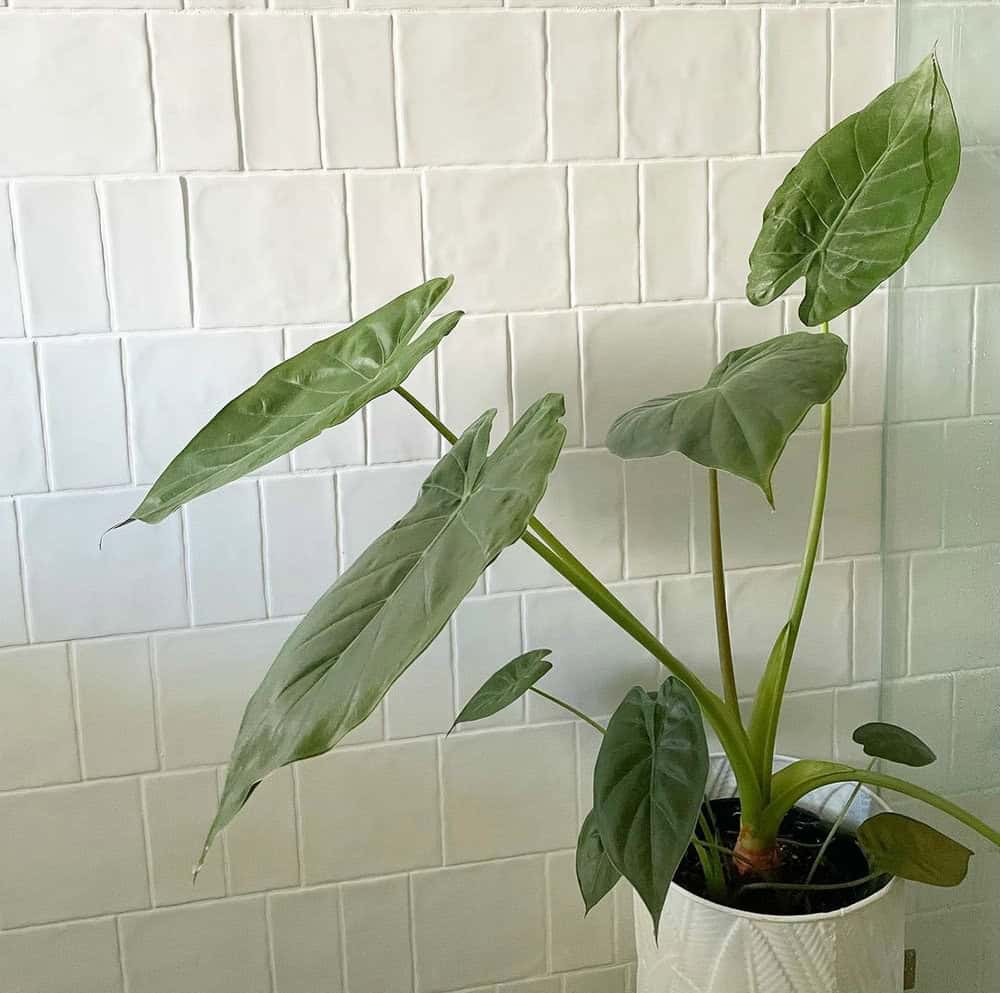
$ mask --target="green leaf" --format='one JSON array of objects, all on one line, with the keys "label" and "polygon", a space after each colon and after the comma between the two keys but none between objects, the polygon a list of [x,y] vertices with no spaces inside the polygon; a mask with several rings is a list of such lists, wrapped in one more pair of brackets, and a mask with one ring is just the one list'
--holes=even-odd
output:
[{"label": "green leaf", "polygon": [[404,294],[349,327],[313,345],[265,373],[254,385],[224,406],[167,466],[129,519],[155,524],[189,501],[249,473],[347,419],[373,399],[396,388],[457,324],[462,315],[454,312],[437,320],[419,337],[414,338],[422,324],[452,286],[452,278],[435,278]]},{"label": "green leaf", "polygon": [[598,829],[594,812],[590,811],[584,821],[579,835],[576,852],[576,871],[578,883],[585,905],[585,913],[589,913],[617,883],[622,876],[609,859]]},{"label": "green leaf", "polygon": [[771,651],[763,674],[759,682],[747,731],[751,751],[761,782],[767,782],[773,770],[774,748],[789,668],[789,636],[792,622],[786,622],[780,632]]},{"label": "green leaf", "polygon": [[219,807],[206,842],[206,851],[217,833],[235,816],[261,778],[291,762],[326,752],[370,714],[394,682],[429,645],[485,569],[502,550],[520,537],[543,494],[565,438],[563,396],[551,393],[530,406],[491,455],[487,455],[494,411],[487,412],[471,425],[430,472],[411,511],[373,542],[323,595],[294,630],[248,704],[233,751]]},{"label": "green leaf", "polygon": [[912,732],[893,724],[880,722],[871,722],[858,727],[853,734],[853,740],[862,746],[866,755],[914,767],[923,767],[936,761],[937,756],[930,747]]},{"label": "green leaf", "polygon": [[607,440],[608,449],[625,459],[659,456],[676,450],[701,465],[730,472],[759,486],[773,507],[772,474],[789,438],[814,405],[826,402],[835,392],[845,375],[847,346],[837,335],[796,332],[729,353],[712,373],[703,388],[648,401],[619,417],[612,425]]},{"label": "green leaf", "polygon": [[807,788],[814,788],[811,783],[815,782],[817,786],[821,785],[824,778],[832,775],[852,773],[856,770],[845,764],[821,760],[798,760],[781,769],[774,774],[772,781],[772,794],[774,804],[785,794],[792,792],[796,793]]},{"label": "green leaf", "polygon": [[708,751],[701,714],[696,699],[685,685],[671,675],[654,694],[637,686],[630,690],[611,719],[598,756],[594,776],[594,810],[600,835],[611,864],[632,884],[652,916],[655,932],[672,877],[690,842],[703,801],[709,766]]},{"label": "green leaf", "polygon": [[454,722],[448,734],[460,723],[485,719],[497,713],[518,699],[552,668],[552,664],[544,659],[551,654],[551,649],[536,649],[523,654],[510,661],[491,676],[476,692],[463,708]]},{"label": "green leaf", "polygon": [[832,319],[860,302],[905,263],[936,221],[959,173],[960,139],[951,99],[935,57],[931,54],[909,76],[885,90],[864,109],[840,122],[809,148],[772,197],[764,212],[762,229],[751,253],[747,297],[755,305],[767,305],[801,277],[805,277],[805,296],[798,313],[803,324],[811,327]]},{"label": "green leaf", "polygon": [[944,887],[957,886],[965,879],[972,851],[923,822],[896,813],[883,813],[870,818],[861,825],[857,837],[868,856],[874,870],[891,874],[910,880]]}]

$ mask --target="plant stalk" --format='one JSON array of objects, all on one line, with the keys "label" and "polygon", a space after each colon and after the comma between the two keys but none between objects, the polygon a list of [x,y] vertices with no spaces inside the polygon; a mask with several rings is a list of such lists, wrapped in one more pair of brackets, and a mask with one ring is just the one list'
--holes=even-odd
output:
[{"label": "plant stalk", "polygon": [[607,730],[599,723],[568,703],[536,687],[529,687],[530,691],[558,706],[569,712],[592,727],[603,736]]},{"label": "plant stalk", "polygon": [[727,600],[722,542],[718,470],[711,467],[708,471],[709,485],[711,556],[716,628],[720,668],[725,701],[736,720],[742,723],[739,707],[738,693],[733,658]]},{"label": "plant stalk", "polygon": [[[805,881],[806,884],[811,884],[813,879],[821,864],[823,858],[844,822],[863,785],[859,781],[854,787],[850,795],[823,842],[815,858]],[[872,771],[878,759],[872,759],[868,766],[868,771]]]}]

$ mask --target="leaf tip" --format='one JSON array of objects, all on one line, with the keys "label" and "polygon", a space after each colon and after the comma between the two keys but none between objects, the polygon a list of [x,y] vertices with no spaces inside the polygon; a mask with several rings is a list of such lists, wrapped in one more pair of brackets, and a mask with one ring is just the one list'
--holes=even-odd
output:
[{"label": "leaf tip", "polygon": [[102,533],[99,539],[98,546],[99,551],[103,549],[103,542],[107,535],[116,530],[136,521],[138,519],[134,517],[130,517],[110,527]]}]

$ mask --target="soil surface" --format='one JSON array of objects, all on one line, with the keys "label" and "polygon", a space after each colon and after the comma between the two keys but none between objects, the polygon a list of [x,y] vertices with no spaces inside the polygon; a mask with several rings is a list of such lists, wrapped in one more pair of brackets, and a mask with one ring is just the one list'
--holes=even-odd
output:
[{"label": "soil surface", "polygon": [[[729,890],[724,900],[715,900],[741,910],[772,915],[799,915],[835,911],[862,900],[887,885],[890,877],[884,876],[861,885],[826,891],[801,891],[756,888],[739,892],[747,883],[803,884],[831,826],[810,812],[795,808],[784,819],[779,836],[779,848],[782,857],[781,866],[766,875],[738,876],[731,855],[722,854]],[[813,885],[840,884],[863,878],[871,873],[867,857],[852,834],[842,830],[830,844],[812,881]],[[718,828],[721,846],[733,850],[738,837],[740,805],[737,797],[711,800],[711,812]],[[674,877],[675,881],[690,892],[710,900],[703,871],[693,847],[689,847]]]}]

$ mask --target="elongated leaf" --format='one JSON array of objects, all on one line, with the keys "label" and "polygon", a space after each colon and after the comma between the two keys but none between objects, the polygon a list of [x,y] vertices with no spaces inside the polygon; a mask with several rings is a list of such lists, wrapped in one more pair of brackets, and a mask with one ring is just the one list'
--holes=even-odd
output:
[{"label": "elongated leaf", "polygon": [[791,622],[787,622],[780,631],[770,654],[763,674],[759,682],[748,728],[748,735],[751,751],[761,782],[765,782],[772,772],[775,744],[782,703],[789,670],[788,641]]},{"label": "elongated leaf", "polygon": [[615,867],[608,856],[601,838],[593,811],[590,811],[584,821],[579,835],[576,852],[576,871],[578,883],[585,905],[585,914],[589,913],[613,888],[621,877],[620,873]]},{"label": "elongated leaf", "polygon": [[451,287],[452,278],[435,278],[404,294],[349,327],[313,345],[265,373],[260,380],[221,409],[167,466],[129,519],[156,524],[190,500],[246,475],[352,416],[373,399],[398,387],[415,367],[455,327],[462,315],[458,312],[441,317],[416,338],[419,328]]},{"label": "elongated leaf", "polygon": [[551,649],[536,649],[523,654],[510,661],[488,679],[465,705],[452,725],[451,731],[460,723],[485,719],[497,713],[518,699],[553,667],[545,658],[551,653]]},{"label": "elongated leaf", "polygon": [[781,769],[774,774],[772,781],[772,796],[776,799],[783,794],[811,788],[814,780],[818,786],[823,778],[832,775],[853,773],[853,768],[845,764],[821,760],[798,760]]},{"label": "elongated leaf", "polygon": [[813,406],[829,400],[845,376],[847,346],[837,335],[796,332],[729,353],[714,370],[703,388],[650,400],[619,417],[611,427],[606,443],[612,452],[627,459],[657,456],[676,451],[702,465],[723,470],[757,484],[773,507],[772,474],[789,438]]},{"label": "elongated leaf", "polygon": [[691,691],[675,677],[669,677],[655,694],[638,687],[631,689],[610,720],[598,757],[594,777],[594,811],[600,836],[612,865],[633,885],[653,918],[654,932],[658,932],[659,917],[674,873],[690,842],[703,801],[710,761],[700,709]]},{"label": "elongated leaf", "polygon": [[895,813],[883,813],[870,818],[861,825],[857,837],[869,858],[873,870],[892,874],[906,879],[943,887],[957,886],[965,879],[972,851],[923,822]]},{"label": "elongated leaf", "polygon": [[223,793],[205,846],[234,817],[261,778],[282,766],[329,750],[372,712],[392,684],[429,645],[485,569],[504,548],[519,538],[543,494],[565,438],[563,397],[550,393],[526,411],[491,455],[487,455],[494,411],[489,411],[472,424],[430,472],[412,509],[373,543],[315,604],[291,635],[248,704],[233,751]]},{"label": "elongated leaf", "polygon": [[957,178],[960,159],[959,133],[951,99],[935,57],[931,55],[909,76],[888,88],[866,107],[838,124],[808,149],[777,190],[764,211],[763,226],[751,254],[747,296],[756,305],[768,304],[801,277],[806,277],[805,296],[798,314],[807,327],[831,320],[861,301],[903,265],[933,226]]},{"label": "elongated leaf", "polygon": [[912,732],[893,724],[881,722],[870,722],[857,728],[853,734],[853,739],[856,743],[861,744],[866,755],[914,767],[923,767],[936,761],[937,756],[930,747]]}]

